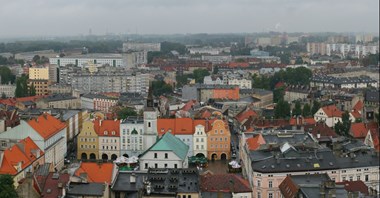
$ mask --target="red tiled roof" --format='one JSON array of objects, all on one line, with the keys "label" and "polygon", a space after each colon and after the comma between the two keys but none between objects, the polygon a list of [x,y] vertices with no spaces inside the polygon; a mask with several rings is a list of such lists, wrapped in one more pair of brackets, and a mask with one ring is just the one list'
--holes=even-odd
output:
[{"label": "red tiled roof", "polygon": [[349,113],[356,119],[361,118],[361,114],[356,110],[353,110],[353,111]]},{"label": "red tiled roof", "polygon": [[[47,177],[47,178],[44,184],[43,189],[41,189],[41,196],[45,198],[54,198],[61,197],[63,192],[61,188],[57,187],[60,182],[64,188],[69,181],[70,177],[70,175],[68,174],[59,174],[59,178],[57,179],[53,178],[54,173],[52,171]],[[49,193],[48,191],[49,189]]]},{"label": "red tiled roof", "polygon": [[322,108],[322,109],[328,117],[342,117],[343,112],[338,109],[335,105],[331,105],[323,107]]},{"label": "red tiled roof", "polygon": [[[94,121],[94,129],[96,133],[100,136],[116,137],[120,137],[120,120],[103,120],[97,119],[95,120]],[[113,135],[112,133],[114,130],[115,134]],[[107,131],[107,135],[106,136],[105,131]]]},{"label": "red tiled roof", "polygon": [[296,118],[292,117],[289,121],[289,124],[292,126],[296,126],[297,124],[297,119],[299,119],[299,124],[297,125],[303,125],[314,124],[317,122],[313,119],[315,118]]},{"label": "red tiled roof", "polygon": [[365,138],[368,132],[368,130],[365,124],[363,123],[352,123],[351,126],[351,130],[350,128],[351,135],[355,138]]},{"label": "red tiled roof", "polygon": [[285,83],[283,82],[278,82],[277,84],[276,82],[275,88],[279,88],[285,86]]},{"label": "red tiled roof", "polygon": [[308,125],[304,127],[305,132],[309,132],[310,133],[316,138],[318,137],[318,134],[320,134],[320,137],[337,137],[337,135],[334,130],[326,125],[325,122],[319,122],[317,123],[312,125]]},{"label": "red tiled roof", "polygon": [[87,181],[89,182],[102,183],[106,182],[111,185],[113,167],[113,163],[105,163],[99,164],[95,162],[82,162],[79,168],[75,171],[75,175],[79,177],[81,173],[86,173],[87,175]]},{"label": "red tiled roof", "polygon": [[262,144],[266,144],[265,140],[262,136],[261,134],[258,135],[254,137],[248,138],[246,139],[249,150],[254,151],[252,150],[257,150]]},{"label": "red tiled roof", "polygon": [[15,175],[19,172],[18,171],[14,166],[15,166],[20,163],[21,163],[21,168],[24,169],[33,163],[37,158],[32,151],[33,150],[39,151],[41,156],[43,153],[35,143],[29,137],[22,140],[17,144],[16,144],[9,148],[4,151],[3,156],[2,162],[0,165],[0,174],[6,174]]},{"label": "red tiled roof", "polygon": [[235,193],[253,192],[252,191],[250,187],[249,182],[241,177],[234,174],[217,174],[213,175],[209,173],[208,174],[202,175],[200,180],[200,187],[201,191],[206,192],[231,192],[231,190]]},{"label": "red tiled roof", "polygon": [[360,192],[366,195],[369,195],[368,187],[363,181],[359,180],[360,181],[350,181],[336,182],[337,185],[344,185],[345,190],[349,192]]},{"label": "red tiled roof", "polygon": [[194,133],[195,127],[193,124],[193,120],[190,118],[177,118],[173,119],[158,119],[157,122],[157,130],[160,137],[162,135],[169,131],[174,135],[191,135]]},{"label": "red tiled roof", "polygon": [[248,119],[250,117],[258,117],[258,114],[254,111],[251,109],[248,108],[244,110],[235,116],[235,117],[238,121],[239,122],[241,123],[242,122],[246,119]]},{"label": "red tiled roof", "polygon": [[246,68],[244,67],[249,67],[249,63],[243,62],[231,62],[227,65],[231,68],[242,67]]},{"label": "red tiled roof", "polygon": [[370,128],[369,131],[371,135],[374,147],[374,149],[378,152],[380,152],[380,139],[379,128]]},{"label": "red tiled roof", "polygon": [[191,109],[196,102],[196,100],[191,100],[187,102],[181,109],[181,110],[188,111]]},{"label": "red tiled roof", "polygon": [[364,105],[362,101],[360,100],[354,105],[353,110],[359,111],[358,112],[363,110]]},{"label": "red tiled roof", "polygon": [[67,126],[66,125],[64,122],[62,122],[56,118],[47,113],[43,113],[43,114],[38,117],[39,118],[33,119],[28,121],[28,124],[46,140],[58,133]]}]

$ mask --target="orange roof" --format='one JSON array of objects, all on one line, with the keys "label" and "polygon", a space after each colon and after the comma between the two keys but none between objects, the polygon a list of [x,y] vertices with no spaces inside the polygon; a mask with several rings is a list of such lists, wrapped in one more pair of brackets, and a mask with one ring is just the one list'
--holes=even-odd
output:
[{"label": "orange roof", "polygon": [[322,108],[322,109],[328,117],[342,117],[343,112],[338,109],[335,105],[331,105],[323,107]]},{"label": "orange roof", "polygon": [[[97,119],[95,120],[94,121],[94,129],[96,133],[100,136],[119,137],[120,137],[120,120],[101,120]],[[103,133],[107,130],[107,134]],[[113,135],[112,133],[114,130],[115,134]]]},{"label": "orange roof", "polygon": [[[298,125],[314,124],[316,123],[314,119],[315,118],[298,118],[299,119],[299,123]],[[293,126],[297,125],[297,118],[296,118],[292,117],[289,121],[289,123],[292,127]]]},{"label": "orange roof", "polygon": [[230,62],[228,66],[233,68],[238,67],[249,67],[249,63],[245,62]]},{"label": "orange roof", "polygon": [[370,131],[371,135],[375,150],[378,152],[380,151],[380,142],[379,138],[380,138],[379,132],[379,128],[371,128]]},{"label": "orange roof", "polygon": [[159,136],[160,136],[169,131],[174,135],[191,135],[194,133],[195,127],[193,124],[193,119],[189,118],[177,118],[173,119],[158,119],[157,122],[157,129]]},{"label": "orange roof", "polygon": [[364,106],[363,102],[360,100],[354,105],[353,110],[359,111],[362,111]]},{"label": "orange roof", "polygon": [[248,138],[246,139],[249,150],[255,150],[259,148],[261,144],[266,144],[265,140],[262,136],[261,134],[258,135],[254,137]]},{"label": "orange roof", "polygon": [[64,122],[62,122],[56,118],[47,113],[43,113],[43,114],[38,117],[39,118],[29,120],[28,123],[33,129],[37,132],[46,140],[58,133],[67,126],[66,125]]},{"label": "orange roof", "polygon": [[79,168],[75,171],[75,175],[79,177],[81,173],[86,173],[87,175],[87,181],[89,182],[102,183],[106,182],[110,184],[112,179],[113,163],[105,163],[99,164],[96,162],[82,162]]},{"label": "orange roof", "polygon": [[368,132],[368,130],[364,123],[352,123],[351,126],[351,130],[350,128],[351,134],[354,138],[365,138]]},{"label": "orange roof", "polygon": [[187,102],[181,109],[181,110],[188,111],[193,107],[194,104],[195,106],[196,100],[191,100]]},{"label": "orange roof", "polygon": [[2,160],[0,166],[0,174],[7,174],[16,175],[19,171],[13,166],[15,166],[20,163],[21,163],[21,168],[24,169],[33,163],[37,158],[32,151],[33,150],[39,150],[41,156],[43,153],[35,143],[29,137],[24,139],[19,142],[20,145],[16,144],[9,148],[4,151]]},{"label": "orange roof", "polygon": [[246,119],[247,119],[252,116],[255,117],[257,117],[258,116],[256,112],[251,109],[247,108],[247,109],[243,111],[236,115],[236,117],[235,117],[240,123]]}]

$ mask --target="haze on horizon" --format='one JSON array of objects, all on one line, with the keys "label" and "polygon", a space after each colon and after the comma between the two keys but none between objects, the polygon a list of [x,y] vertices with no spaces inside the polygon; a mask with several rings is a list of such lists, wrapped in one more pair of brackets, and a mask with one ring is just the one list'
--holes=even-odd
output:
[{"label": "haze on horizon", "polygon": [[33,1],[27,0],[0,0],[0,22],[1,26],[0,37],[52,36],[87,35],[90,29],[92,33],[97,35],[109,33],[134,34],[212,33],[229,33],[278,31],[283,32],[363,32],[378,33],[379,27],[379,0],[306,0],[206,0],[114,0],[110,1],[100,0],[37,0]]}]

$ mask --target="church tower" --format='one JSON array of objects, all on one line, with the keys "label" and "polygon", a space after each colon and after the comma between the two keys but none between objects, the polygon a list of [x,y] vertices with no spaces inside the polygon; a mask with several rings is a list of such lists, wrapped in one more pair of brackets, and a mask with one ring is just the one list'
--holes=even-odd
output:
[{"label": "church tower", "polygon": [[157,117],[158,113],[154,107],[154,103],[152,86],[151,81],[149,84],[149,88],[146,106],[144,110],[144,150],[148,149],[149,148],[156,142],[158,134],[157,129]]}]

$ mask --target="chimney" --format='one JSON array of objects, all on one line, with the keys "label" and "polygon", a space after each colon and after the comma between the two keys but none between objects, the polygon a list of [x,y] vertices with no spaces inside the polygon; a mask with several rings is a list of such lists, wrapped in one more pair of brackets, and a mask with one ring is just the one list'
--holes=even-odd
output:
[{"label": "chimney", "polygon": [[100,118],[99,122],[99,126],[102,126],[102,120]]}]

